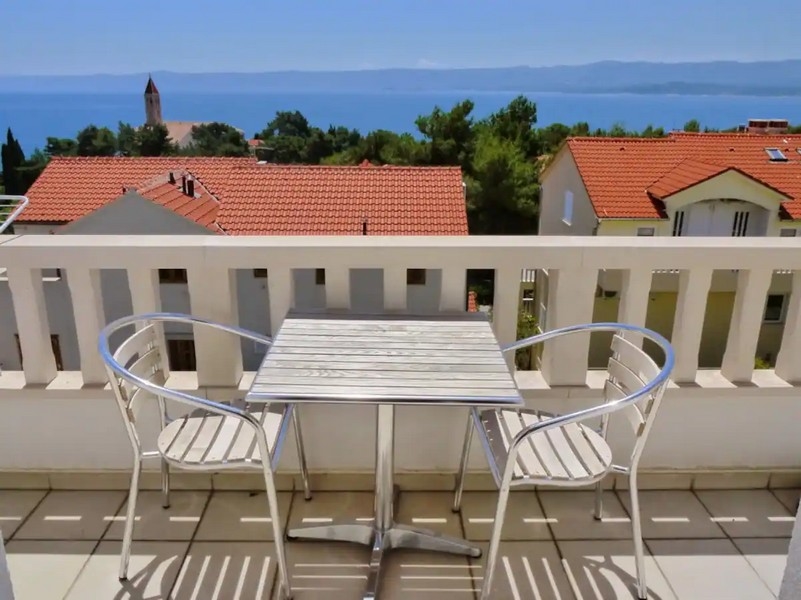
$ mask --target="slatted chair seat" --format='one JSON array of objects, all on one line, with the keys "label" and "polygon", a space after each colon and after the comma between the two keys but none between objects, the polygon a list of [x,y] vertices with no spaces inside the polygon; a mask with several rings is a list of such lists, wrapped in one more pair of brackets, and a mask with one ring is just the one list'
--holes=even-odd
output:
[{"label": "slatted chair seat", "polygon": [[[239,402],[221,403],[167,387],[169,363],[164,331],[166,324],[189,326],[237,336],[268,348],[272,339],[255,332],[186,315],[170,313],[150,313],[118,319],[105,327],[98,340],[98,350],[105,365],[109,381],[132,446],[134,462],[129,491],[120,559],[119,579],[127,580],[135,522],[138,492],[143,460],[158,459],[161,465],[163,506],[168,509],[170,494],[170,470],[174,468],[213,471],[229,468],[251,467],[261,469],[265,481],[266,507],[272,516],[272,525],[279,580],[277,597],[284,599],[292,595],[288,568],[283,543],[282,519],[278,518],[278,502],[273,471],[278,463],[289,426],[293,426],[305,499],[311,497],[298,410],[290,404],[275,403],[249,406]],[[160,426],[154,449],[145,449],[153,444],[149,433],[138,431],[140,414],[149,406],[158,408]],[[110,339],[122,333],[127,334],[112,353]],[[172,419],[168,415],[188,411],[184,416]],[[269,456],[262,456],[262,448],[267,448]]]},{"label": "slatted chair seat", "polygon": [[[585,486],[604,477],[612,469],[612,451],[602,436],[591,428],[580,423],[570,423],[564,426],[537,432],[527,437],[518,451],[515,461],[513,480],[535,484],[549,484]],[[551,414],[535,410],[493,409],[478,412],[478,418],[490,445],[491,453],[487,456],[496,463],[494,473],[502,473],[507,463],[511,441],[525,427],[554,418]]]},{"label": "slatted chair seat", "polygon": [[[159,434],[157,442],[158,450],[167,461],[188,467],[219,468],[261,467],[262,459],[254,428],[247,424],[240,418],[220,415],[200,409],[172,421]],[[269,405],[250,412],[262,425],[272,455],[280,431],[284,428],[286,419],[291,417],[291,407],[287,405]]]},{"label": "slatted chair seat", "polygon": [[[603,508],[601,480],[610,472],[628,475],[638,599],[648,598],[637,484],[637,471],[641,455],[675,362],[673,349],[665,338],[655,332],[636,326],[618,323],[594,323],[555,329],[516,342],[503,349],[509,353],[567,335],[597,332],[613,332],[607,369],[608,376],[603,389],[603,403],[570,414],[556,415],[529,409],[471,409],[465,435],[454,497],[453,511],[460,509],[473,431],[477,432],[499,491],[499,497],[488,549],[480,599],[490,600],[504,517],[511,487],[532,485],[548,485],[568,487],[595,485],[595,517],[601,520]],[[612,452],[606,441],[609,419],[613,412],[628,422],[628,432],[634,440],[632,452],[627,464],[612,464]],[[645,339],[661,348],[664,358],[661,367],[640,345]],[[597,424],[600,419],[599,431],[584,423]]]}]

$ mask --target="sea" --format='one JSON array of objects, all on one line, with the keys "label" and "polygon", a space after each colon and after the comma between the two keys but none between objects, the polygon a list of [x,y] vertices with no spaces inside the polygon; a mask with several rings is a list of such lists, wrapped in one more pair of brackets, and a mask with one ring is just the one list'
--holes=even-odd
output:
[{"label": "sea", "polygon": [[[461,100],[470,99],[475,103],[474,116],[479,119],[497,110],[521,93],[537,103],[538,125],[543,126],[556,122],[568,124],[586,120],[592,128],[608,128],[620,122],[628,129],[641,130],[649,124],[667,129],[680,129],[689,119],[698,119],[704,127],[726,128],[746,123],[749,118],[789,119],[791,123],[801,123],[801,101],[800,97],[607,94],[590,94],[458,91],[452,92],[398,92],[338,93],[327,92],[269,93],[166,93],[162,90],[163,115],[166,120],[222,121],[243,129],[249,138],[264,128],[278,110],[299,110],[314,126],[342,125],[365,133],[378,128],[416,134],[415,119],[420,115],[428,114],[437,106],[447,110]],[[47,137],[74,137],[79,130],[90,124],[115,129],[120,121],[136,125],[144,122],[144,102],[141,94],[56,94],[0,93],[0,135],[10,126],[26,153],[44,146]]]}]

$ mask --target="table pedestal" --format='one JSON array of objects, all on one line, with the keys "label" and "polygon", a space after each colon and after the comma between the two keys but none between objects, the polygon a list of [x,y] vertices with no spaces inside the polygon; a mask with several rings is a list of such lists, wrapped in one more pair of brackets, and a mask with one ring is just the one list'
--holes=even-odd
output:
[{"label": "table pedestal", "polygon": [[465,540],[443,535],[433,531],[396,524],[393,518],[394,498],[394,406],[381,404],[377,409],[375,518],[372,523],[352,522],[290,529],[287,534],[290,539],[317,539],[358,543],[372,547],[366,590],[363,596],[364,600],[377,599],[380,580],[381,566],[385,554],[394,549],[401,548],[416,549],[479,557],[482,551]]}]

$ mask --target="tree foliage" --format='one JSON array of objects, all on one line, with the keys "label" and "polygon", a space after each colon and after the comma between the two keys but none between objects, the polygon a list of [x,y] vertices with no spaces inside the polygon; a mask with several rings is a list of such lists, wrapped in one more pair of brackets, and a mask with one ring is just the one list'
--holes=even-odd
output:
[{"label": "tree foliage", "polygon": [[165,125],[161,124],[144,125],[137,130],[135,134],[133,147],[135,155],[142,156],[167,156],[177,154],[177,148],[175,144],[171,142],[168,131]]},{"label": "tree foliage", "polygon": [[192,142],[185,153],[201,156],[226,156],[230,157],[245,156],[249,154],[248,145],[241,131],[228,124],[217,122],[198,125],[192,128]]},{"label": "tree foliage", "polygon": [[23,195],[27,188],[23,189],[24,185],[19,174],[19,169],[23,166],[25,159],[24,153],[18,141],[14,137],[10,127],[6,135],[6,142],[0,146],[0,163],[2,166],[3,177],[5,192],[10,195]]},{"label": "tree foliage", "polygon": [[77,154],[80,156],[114,156],[117,151],[117,140],[115,135],[111,130],[106,127],[99,128],[94,125],[89,125],[78,133],[76,137],[77,147]]}]

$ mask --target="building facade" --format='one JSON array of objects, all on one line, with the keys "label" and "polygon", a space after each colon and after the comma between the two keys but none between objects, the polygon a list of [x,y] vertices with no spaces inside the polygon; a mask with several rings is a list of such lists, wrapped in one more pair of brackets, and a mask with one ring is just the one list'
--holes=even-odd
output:
[{"label": "building facade", "polygon": [[[14,226],[15,234],[100,235],[466,235],[467,225],[461,174],[459,168],[323,167],[259,165],[249,159],[206,159],[55,158],[29,192],[29,209]],[[67,275],[55,264],[42,272],[53,350],[59,370],[79,370],[80,360]],[[271,332],[268,269],[237,269],[232,274],[236,282],[239,326],[260,332]],[[383,272],[379,269],[350,269],[350,307],[357,312],[378,312],[385,306]],[[413,312],[434,312],[440,304],[441,274],[439,270],[407,269],[407,309]],[[104,270],[101,274],[104,318],[107,322],[132,313],[132,303],[125,270]],[[325,270],[310,264],[292,270],[296,309],[325,308]],[[192,313],[186,270],[180,265],[166,265],[159,272],[162,311]],[[177,326],[165,331],[173,370],[195,370],[192,329]],[[0,313],[0,367],[7,370],[20,370],[22,358],[12,310]],[[256,370],[264,349],[243,341],[243,365],[246,370]],[[13,306],[6,276],[0,273],[0,303]]]},{"label": "building facade", "polygon": [[[539,235],[669,236],[730,237],[795,237],[801,234],[801,136],[778,133],[699,134],[675,133],[656,139],[575,138],[567,141],[543,173]],[[719,368],[722,360],[738,282],[737,272],[717,269],[711,273],[699,357],[700,367]],[[762,366],[773,364],[778,353],[791,283],[791,274],[777,271],[769,284],[755,361]],[[676,319],[678,293],[681,280],[679,273],[668,266],[653,271],[646,325],[670,337],[680,321]],[[613,269],[599,273],[593,320],[614,320],[620,302],[621,274]],[[547,271],[539,274],[535,301],[541,328],[547,328]],[[592,343],[591,364],[598,366],[606,362],[605,339]]]}]

